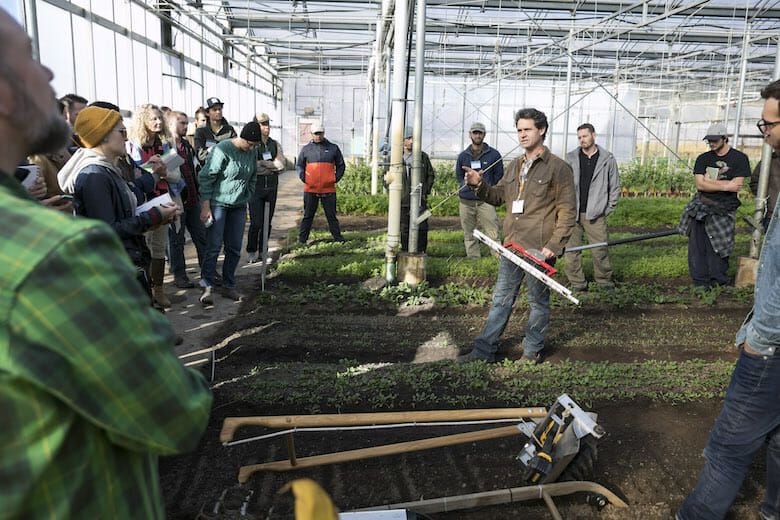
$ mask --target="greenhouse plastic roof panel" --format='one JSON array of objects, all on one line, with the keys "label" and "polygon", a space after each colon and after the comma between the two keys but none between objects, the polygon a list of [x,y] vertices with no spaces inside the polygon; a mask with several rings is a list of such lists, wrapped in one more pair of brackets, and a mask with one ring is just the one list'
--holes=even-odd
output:
[{"label": "greenhouse plastic roof panel", "polygon": [[[748,40],[747,81],[764,82],[771,77],[780,25],[780,0],[750,0],[744,3],[715,0],[643,1],[626,2],[620,1],[428,0],[426,16],[425,67],[428,74],[491,77],[565,79],[569,56],[573,59],[574,80],[624,81],[655,86],[666,83],[706,85],[711,80],[739,74],[745,36]],[[255,53],[268,56],[280,74],[313,73],[331,74],[366,73],[381,15],[381,2],[329,1],[254,1],[226,0],[216,15],[229,30],[223,37],[238,40],[254,49]]]}]

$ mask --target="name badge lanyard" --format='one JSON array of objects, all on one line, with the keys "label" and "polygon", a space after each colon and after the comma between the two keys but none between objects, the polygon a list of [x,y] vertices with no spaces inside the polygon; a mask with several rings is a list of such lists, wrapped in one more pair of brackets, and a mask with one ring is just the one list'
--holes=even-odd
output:
[{"label": "name badge lanyard", "polygon": [[523,213],[524,207],[524,200],[523,198],[525,186],[527,179],[528,173],[535,159],[536,158],[528,160],[524,158],[520,172],[520,180],[517,198],[513,203],[512,213]]}]

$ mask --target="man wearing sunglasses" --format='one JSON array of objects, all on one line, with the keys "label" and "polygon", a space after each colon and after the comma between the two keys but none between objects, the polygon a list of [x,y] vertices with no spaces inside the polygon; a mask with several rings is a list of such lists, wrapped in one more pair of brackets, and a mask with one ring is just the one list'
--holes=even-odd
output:
[{"label": "man wearing sunglasses", "polygon": [[697,192],[693,199],[685,208],[680,224],[680,231],[689,237],[688,254],[689,271],[695,287],[707,289],[720,285],[728,285],[730,280],[727,274],[729,259],[734,247],[736,211],[740,204],[737,194],[741,188],[745,177],[750,177],[749,161],[746,155],[730,146],[725,125],[721,124],[712,124],[704,137],[711,150],[700,155],[695,162],[694,173]]},{"label": "man wearing sunglasses", "polygon": [[[724,401],[722,410],[711,431],[704,453],[705,463],[695,488],[676,515],[677,520],[704,520],[724,518],[737,495],[749,470],[755,453],[766,445],[766,477],[765,496],[756,518],[763,520],[780,520],[780,399],[780,274],[780,229],[776,210],[767,230],[760,256],[755,288],[753,308],[737,333],[735,343],[740,352]],[[775,81],[761,90],[761,96],[765,101],[758,127],[767,143],[776,151],[780,151],[780,81]]]}]

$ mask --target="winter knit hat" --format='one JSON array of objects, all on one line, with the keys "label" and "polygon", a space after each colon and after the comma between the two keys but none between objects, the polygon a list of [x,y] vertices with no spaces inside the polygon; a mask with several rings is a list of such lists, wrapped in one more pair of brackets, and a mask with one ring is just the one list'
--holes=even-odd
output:
[{"label": "winter knit hat", "polygon": [[80,111],[74,125],[74,130],[86,148],[93,148],[101,144],[104,139],[122,119],[121,115],[116,111],[94,106],[90,106]]},{"label": "winter knit hat", "polygon": [[240,134],[240,137],[250,142],[254,142],[256,143],[262,141],[262,135],[260,125],[256,122],[253,121],[246,124],[243,128]]}]

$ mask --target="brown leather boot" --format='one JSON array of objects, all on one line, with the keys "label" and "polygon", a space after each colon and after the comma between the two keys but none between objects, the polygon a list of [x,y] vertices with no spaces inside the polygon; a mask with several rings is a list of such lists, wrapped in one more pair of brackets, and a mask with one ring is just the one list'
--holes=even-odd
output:
[{"label": "brown leather boot", "polygon": [[152,293],[154,301],[163,308],[171,308],[171,303],[164,291],[163,283],[165,266],[165,259],[151,259],[150,275],[152,286]]}]

